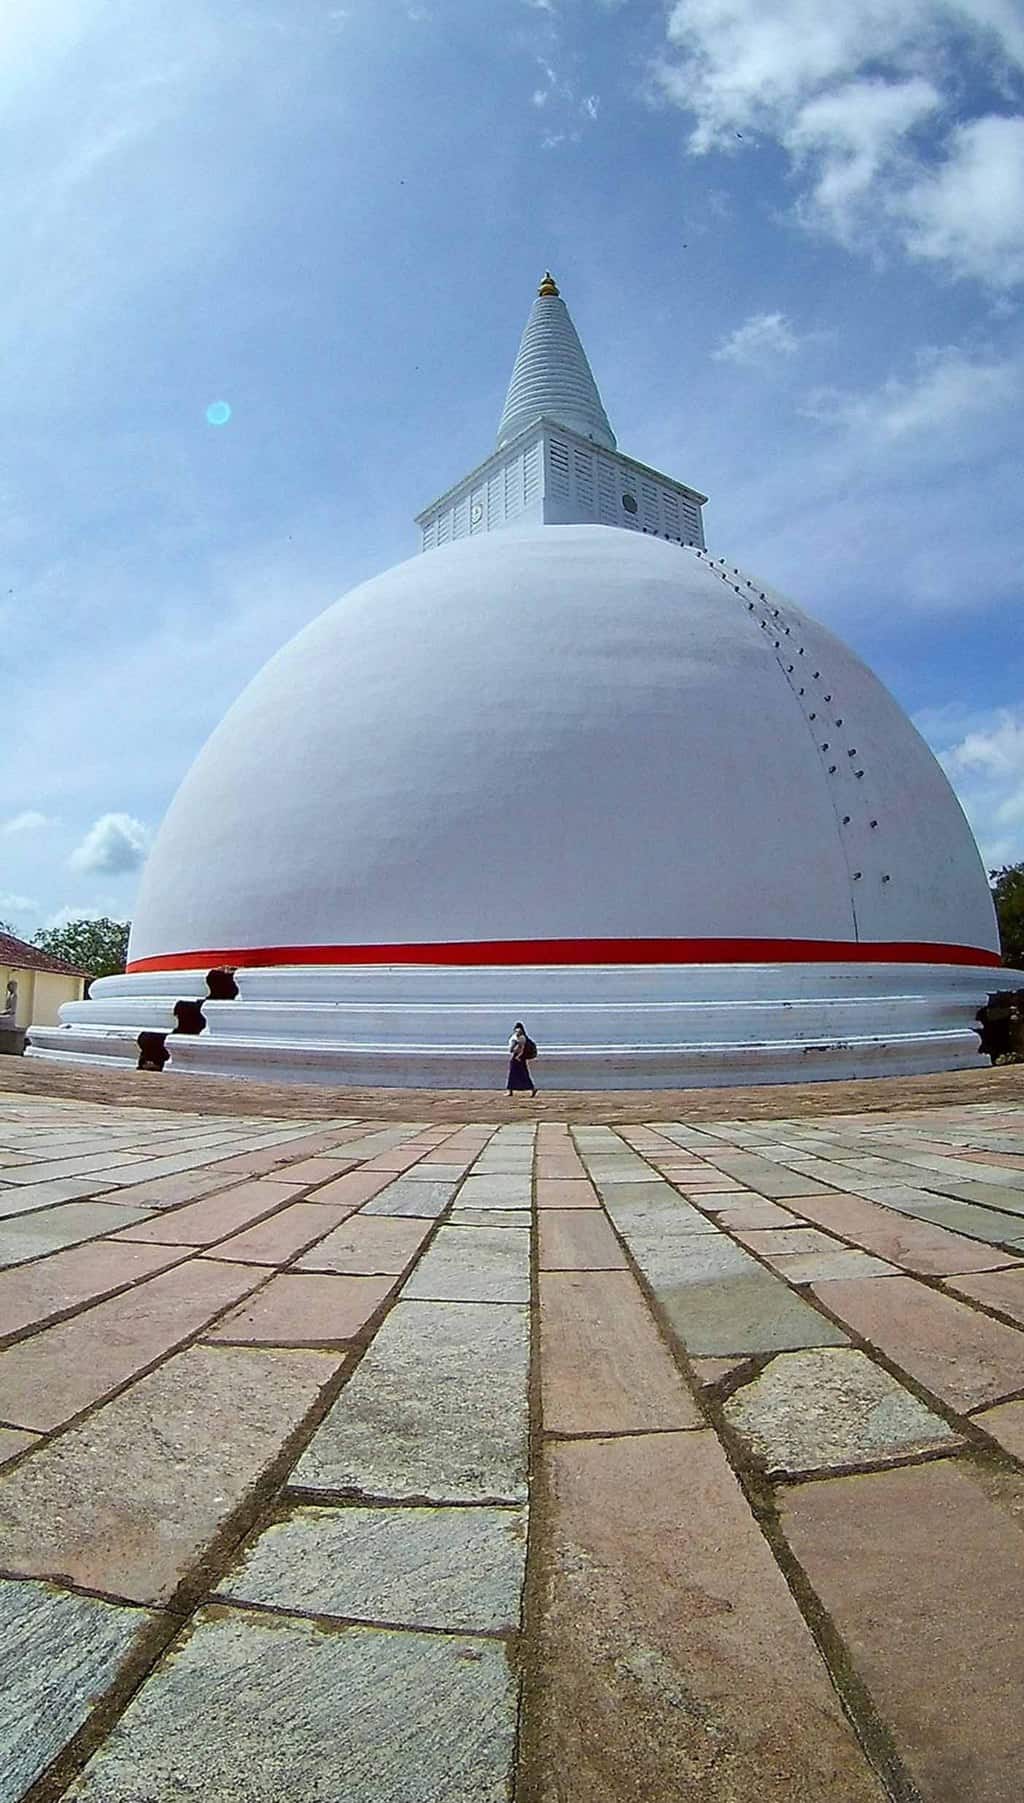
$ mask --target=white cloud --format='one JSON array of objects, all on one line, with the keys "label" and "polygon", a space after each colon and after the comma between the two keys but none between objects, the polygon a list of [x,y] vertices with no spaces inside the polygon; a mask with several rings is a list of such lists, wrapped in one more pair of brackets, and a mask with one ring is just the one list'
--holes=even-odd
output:
[{"label": "white cloud", "polygon": [[817,0],[676,0],[667,19],[668,50],[654,70],[659,91],[691,116],[690,153],[746,149],[769,138],[786,150],[799,181],[796,213],[804,224],[825,231],[845,244],[871,250],[896,242],[908,253],[1002,289],[1024,278],[1024,116],[988,116],[948,123],[963,109],[964,71],[973,64],[1011,95],[1024,63],[1024,20],[1012,0],[851,0],[827,8]]},{"label": "white cloud", "polygon": [[0,835],[13,836],[37,831],[50,824],[48,816],[35,810],[23,810],[0,825]]},{"label": "white cloud", "polygon": [[731,361],[742,365],[759,366],[794,355],[799,347],[799,339],[786,316],[782,312],[754,314],[726,337],[711,354],[716,360]]},{"label": "white cloud", "polygon": [[945,263],[958,274],[978,277],[995,287],[1006,288],[1024,280],[1024,117],[989,115],[960,126],[952,135],[948,157],[939,169],[921,176],[897,203],[907,222],[908,247],[916,256]]},{"label": "white cloud", "polygon": [[45,922],[45,927],[49,930],[58,929],[78,920],[97,920],[107,916],[108,911],[90,904],[67,904],[50,915]]},{"label": "white cloud", "polygon": [[917,353],[914,370],[908,377],[891,377],[877,388],[865,391],[819,390],[809,396],[803,410],[807,416],[826,423],[841,424],[866,437],[894,441],[922,433],[949,431],[971,418],[1018,406],[1024,384],[1024,367],[1019,359],[971,356],[956,347],[926,348]]},{"label": "white cloud", "polygon": [[140,868],[148,852],[148,833],[143,824],[129,815],[121,813],[108,813],[98,819],[69,859],[69,866],[76,871],[120,874]]},{"label": "white cloud", "polygon": [[38,911],[38,904],[34,899],[12,892],[0,892],[0,918],[13,922],[16,916],[27,915],[35,916]]},{"label": "white cloud", "polygon": [[836,236],[847,241],[859,228],[865,203],[870,204],[873,189],[901,149],[908,133],[940,107],[941,98],[933,83],[918,77],[900,83],[877,80],[854,81],[816,97],[803,105],[782,140],[800,167],[812,170],[812,187],[801,205],[813,223],[826,223]]},{"label": "white cloud", "polygon": [[959,796],[973,828],[987,866],[993,868],[1024,859],[1024,706],[969,714],[953,708],[919,716],[916,723],[935,750]]}]

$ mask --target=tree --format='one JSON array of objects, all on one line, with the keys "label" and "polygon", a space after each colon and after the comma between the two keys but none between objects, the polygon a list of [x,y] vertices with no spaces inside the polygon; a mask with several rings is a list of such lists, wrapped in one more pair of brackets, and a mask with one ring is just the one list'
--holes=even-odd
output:
[{"label": "tree", "polygon": [[1017,969],[1024,968],[1024,863],[1016,863],[991,872],[992,891],[999,924],[1003,961],[1004,965]]},{"label": "tree", "polygon": [[62,958],[86,971],[94,978],[120,973],[125,969],[130,924],[104,917],[97,919],[85,918],[71,921],[57,928],[39,930],[34,936],[33,943],[50,954]]}]

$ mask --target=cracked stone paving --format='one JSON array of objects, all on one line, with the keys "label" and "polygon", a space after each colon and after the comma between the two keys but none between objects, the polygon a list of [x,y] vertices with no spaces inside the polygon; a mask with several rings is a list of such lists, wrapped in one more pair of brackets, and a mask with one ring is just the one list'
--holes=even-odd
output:
[{"label": "cracked stone paving", "polygon": [[346,1091],[323,1092],[315,1112],[245,1113],[246,1090],[159,1108],[160,1086],[105,1103],[20,1085],[0,1092],[0,1803],[170,1803],[621,1803],[1021,1803],[1024,1779],[1024,1092],[1016,1075],[994,1098],[957,1090],[828,1112],[821,1106],[717,1118],[708,1097],[661,1120],[634,1095],[618,1121],[467,1104],[462,1119],[345,1112]]}]

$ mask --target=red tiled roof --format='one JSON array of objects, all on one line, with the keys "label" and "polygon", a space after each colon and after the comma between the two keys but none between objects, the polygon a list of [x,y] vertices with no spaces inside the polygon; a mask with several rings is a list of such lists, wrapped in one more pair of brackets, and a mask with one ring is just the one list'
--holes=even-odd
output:
[{"label": "red tiled roof", "polygon": [[17,969],[30,969],[88,978],[92,974],[86,970],[7,933],[0,932],[0,965],[12,966]]}]

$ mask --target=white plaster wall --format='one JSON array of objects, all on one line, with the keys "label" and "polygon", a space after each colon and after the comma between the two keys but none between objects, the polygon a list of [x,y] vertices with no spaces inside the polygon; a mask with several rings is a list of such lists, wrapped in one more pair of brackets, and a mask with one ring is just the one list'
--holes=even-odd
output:
[{"label": "white plaster wall", "polygon": [[[784,663],[751,585],[677,545],[600,526],[541,527],[471,540],[415,558],[354,590],[279,652],[234,705],[183,782],[148,861],[129,956],[297,944],[374,944],[547,937],[709,936],[854,938],[912,939],[995,947],[995,922],[984,872],[962,813],[937,763],[886,691],[838,640],[786,602],[786,623],[844,711],[843,775],[835,777]],[[855,785],[844,754],[852,743],[865,774]]]},{"label": "white plaster wall", "polygon": [[[293,967],[239,973],[239,999],[202,1004],[207,1026],[201,1037],[168,1036],[171,1067],[178,1072],[397,1087],[503,1088],[507,1068],[506,1037],[513,1019],[523,1018],[541,1048],[536,1074],[545,1089],[606,1089],[836,1079],[984,1067],[972,1021],[990,991],[1014,973],[958,966],[793,965],[485,969]],[[135,1065],[141,1027],[168,1028],[167,980],[140,974],[107,979],[93,1002],[64,1010],[62,1029],[32,1029],[30,1056],[83,1057]],[[189,976],[181,988],[196,992]]]}]

